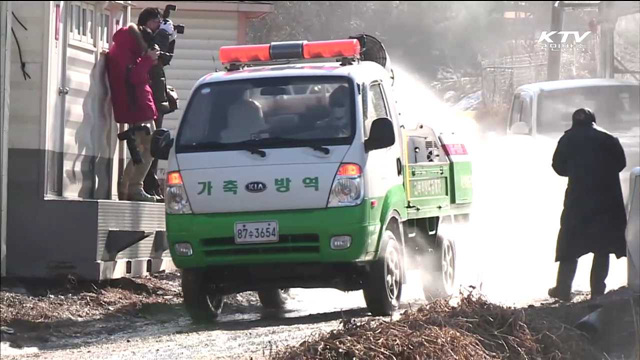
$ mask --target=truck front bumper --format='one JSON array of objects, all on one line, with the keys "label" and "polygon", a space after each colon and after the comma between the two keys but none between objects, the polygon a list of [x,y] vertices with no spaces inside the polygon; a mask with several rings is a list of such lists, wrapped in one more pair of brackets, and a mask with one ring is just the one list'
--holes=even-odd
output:
[{"label": "truck front bumper", "polygon": [[[166,222],[168,240],[173,261],[180,268],[201,268],[224,265],[247,265],[301,263],[345,263],[369,260],[375,258],[375,251],[380,227],[380,223],[370,223],[369,208],[366,201],[360,206],[340,208],[243,213],[167,215]],[[279,241],[275,243],[249,244],[236,244],[234,236],[235,222],[259,222],[262,221],[278,221]],[[331,249],[331,239],[336,236],[351,236],[351,246],[345,249],[337,250]],[[175,244],[188,243],[193,250],[191,256],[181,256],[176,253]]]}]

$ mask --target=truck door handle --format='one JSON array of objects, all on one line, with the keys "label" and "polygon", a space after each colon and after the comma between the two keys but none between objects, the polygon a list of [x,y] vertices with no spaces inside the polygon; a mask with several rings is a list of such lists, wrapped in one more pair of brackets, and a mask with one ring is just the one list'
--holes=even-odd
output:
[{"label": "truck door handle", "polygon": [[70,90],[68,87],[59,87],[58,91],[59,95],[68,95]]},{"label": "truck door handle", "polygon": [[402,163],[400,157],[399,157],[396,159],[397,169],[398,176],[401,176],[402,174]]}]

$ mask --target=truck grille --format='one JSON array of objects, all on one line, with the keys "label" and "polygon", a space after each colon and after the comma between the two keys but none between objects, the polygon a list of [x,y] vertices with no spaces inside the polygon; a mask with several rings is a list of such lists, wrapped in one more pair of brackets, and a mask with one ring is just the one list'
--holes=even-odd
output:
[{"label": "truck grille", "polygon": [[200,242],[203,247],[206,256],[235,256],[258,255],[302,254],[320,253],[319,238],[318,234],[301,234],[289,235],[283,234],[279,236],[279,241],[275,243],[253,244],[235,244],[234,237],[214,238],[201,239]]}]

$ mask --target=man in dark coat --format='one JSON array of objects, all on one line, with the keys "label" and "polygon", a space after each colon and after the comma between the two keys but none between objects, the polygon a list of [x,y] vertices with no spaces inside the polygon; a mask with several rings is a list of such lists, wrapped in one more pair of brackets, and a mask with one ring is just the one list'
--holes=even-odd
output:
[{"label": "man in dark coat", "polygon": [[594,253],[590,282],[592,298],[604,295],[606,287],[605,280],[608,274],[610,254],[615,254],[617,258],[626,256],[626,242],[625,237],[626,215],[619,174],[627,166],[624,151],[618,139],[597,126],[595,116],[589,109],[579,109],[574,112],[572,126],[560,139],[553,157],[552,167],[558,175],[568,177],[568,186],[566,191],[560,229],[557,241],[556,260],[559,264],[556,286],[548,291],[550,296],[562,300],[570,301],[572,284],[577,268],[578,258],[588,253]]}]

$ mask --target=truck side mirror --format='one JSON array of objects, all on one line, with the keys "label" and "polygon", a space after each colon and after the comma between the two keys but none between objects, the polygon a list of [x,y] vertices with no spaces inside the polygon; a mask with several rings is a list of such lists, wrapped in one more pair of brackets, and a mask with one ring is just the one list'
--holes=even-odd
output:
[{"label": "truck side mirror", "polygon": [[174,141],[171,137],[169,130],[162,128],[156,130],[153,132],[150,147],[150,151],[152,156],[157,159],[162,160],[167,160],[172,146],[173,146]]},{"label": "truck side mirror", "polygon": [[387,118],[379,118],[374,120],[371,126],[368,139],[366,139],[364,143],[365,147],[365,153],[373,150],[387,148],[395,144],[395,137],[394,126],[391,120]]},{"label": "truck side mirror", "polygon": [[524,122],[518,122],[511,127],[511,133],[517,135],[530,135],[530,133],[531,129],[529,125]]}]

